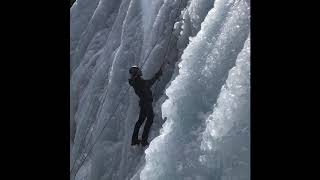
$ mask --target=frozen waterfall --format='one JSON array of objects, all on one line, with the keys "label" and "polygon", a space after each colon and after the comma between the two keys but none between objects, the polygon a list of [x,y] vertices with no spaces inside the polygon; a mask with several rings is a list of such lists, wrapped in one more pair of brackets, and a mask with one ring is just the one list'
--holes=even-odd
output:
[{"label": "frozen waterfall", "polygon": [[[70,91],[70,138],[71,155],[70,168],[70,178],[77,180],[207,180],[250,180],[250,0],[76,0],[70,10],[70,62],[71,68]],[[128,68],[135,64],[142,66],[143,78],[150,79],[164,62],[165,66],[161,79],[153,85],[155,118],[149,136],[150,145],[146,148],[131,146],[131,136],[139,113],[138,98],[128,84]]]}]

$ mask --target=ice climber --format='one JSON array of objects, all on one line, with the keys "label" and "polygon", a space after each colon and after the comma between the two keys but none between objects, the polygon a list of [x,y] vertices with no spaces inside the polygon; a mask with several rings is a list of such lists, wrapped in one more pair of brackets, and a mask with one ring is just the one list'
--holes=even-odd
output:
[{"label": "ice climber", "polygon": [[[153,99],[151,88],[152,86],[155,82],[162,74],[162,67],[154,76],[154,77],[149,80],[145,80],[140,76],[142,76],[142,72],[139,68],[138,66],[132,66],[129,70],[130,77],[129,82],[130,86],[132,86],[136,94],[140,99],[139,103],[140,109],[139,118],[135,125],[132,137],[132,140],[131,145],[137,145],[142,144],[142,146],[146,146],[149,145],[148,141],[148,137],[149,131],[153,122],[154,114],[152,105]],[[138,138],[139,130],[145,119],[147,119],[144,128],[141,141]]]}]

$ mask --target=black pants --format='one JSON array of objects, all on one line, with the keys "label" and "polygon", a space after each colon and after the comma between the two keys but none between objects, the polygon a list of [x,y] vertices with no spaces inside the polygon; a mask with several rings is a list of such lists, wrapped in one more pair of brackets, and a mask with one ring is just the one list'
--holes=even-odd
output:
[{"label": "black pants", "polygon": [[139,118],[135,125],[132,137],[132,141],[137,140],[138,138],[139,130],[141,126],[147,117],[147,119],[144,128],[143,134],[142,137],[142,142],[147,142],[148,138],[148,136],[151,126],[153,122],[154,114],[152,106],[152,102],[148,102],[146,103],[141,103],[140,106],[141,109],[140,110]]}]

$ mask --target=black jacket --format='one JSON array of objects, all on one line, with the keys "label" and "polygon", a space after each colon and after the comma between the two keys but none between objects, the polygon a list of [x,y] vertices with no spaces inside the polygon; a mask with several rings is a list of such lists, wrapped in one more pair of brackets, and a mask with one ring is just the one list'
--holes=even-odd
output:
[{"label": "black jacket", "polygon": [[140,99],[139,105],[140,104],[151,103],[153,100],[151,88],[152,86],[158,78],[162,75],[162,71],[161,70],[157,73],[156,73],[154,77],[149,80],[145,80],[140,77],[139,76],[132,79],[129,79],[129,84],[133,87],[135,92]]}]

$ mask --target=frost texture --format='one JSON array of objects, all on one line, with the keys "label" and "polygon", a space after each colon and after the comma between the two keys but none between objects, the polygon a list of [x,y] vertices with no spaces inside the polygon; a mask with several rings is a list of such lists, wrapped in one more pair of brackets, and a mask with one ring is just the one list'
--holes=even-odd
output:
[{"label": "frost texture", "polygon": [[[250,0],[245,0],[76,0],[70,11],[70,57],[71,68],[70,91],[71,160],[70,165],[71,179],[82,180],[137,180],[141,179],[150,180],[187,180],[250,179],[250,13]],[[145,78],[151,78],[164,62],[165,68],[161,80],[154,85],[153,90],[155,98],[154,106],[155,116],[149,138],[150,146],[146,149],[130,146],[132,132],[139,113],[138,99],[127,83],[129,67],[134,64],[141,66]]]}]

